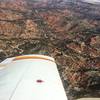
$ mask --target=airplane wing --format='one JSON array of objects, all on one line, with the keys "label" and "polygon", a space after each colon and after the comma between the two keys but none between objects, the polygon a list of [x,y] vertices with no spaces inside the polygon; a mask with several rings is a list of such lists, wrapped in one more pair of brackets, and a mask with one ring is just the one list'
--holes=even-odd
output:
[{"label": "airplane wing", "polygon": [[9,58],[1,63],[0,66],[7,66],[0,69],[0,100],[67,100],[67,98],[61,81],[57,68],[57,66],[53,58],[47,56],[41,55],[27,55],[23,56],[19,56],[11,58]]}]

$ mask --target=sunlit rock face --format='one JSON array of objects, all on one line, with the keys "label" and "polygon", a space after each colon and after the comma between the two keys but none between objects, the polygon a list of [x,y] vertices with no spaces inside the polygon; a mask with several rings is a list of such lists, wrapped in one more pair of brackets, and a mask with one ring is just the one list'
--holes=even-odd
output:
[{"label": "sunlit rock face", "polygon": [[[77,98],[87,96],[92,96],[96,97],[100,96],[100,92],[96,91],[100,91],[100,87],[99,89],[100,83],[100,6],[97,4],[93,4],[84,0],[0,0],[0,62],[8,57],[17,56],[15,55],[31,54],[36,53],[49,55],[55,58],[56,61],[59,66],[58,67],[60,73],[65,87],[66,92],[69,98],[69,100],[74,100]],[[94,93],[91,92],[94,91]]]},{"label": "sunlit rock face", "polygon": [[[30,8],[27,3],[27,1],[23,0],[5,0],[3,1],[4,0],[0,1],[0,34],[6,36],[14,38],[34,38],[32,37],[36,38],[40,36],[40,35],[37,30],[38,30],[37,27],[36,22],[35,24],[34,20],[31,20],[32,16],[31,15],[32,12]],[[27,18],[29,17],[31,16],[31,18]]]}]

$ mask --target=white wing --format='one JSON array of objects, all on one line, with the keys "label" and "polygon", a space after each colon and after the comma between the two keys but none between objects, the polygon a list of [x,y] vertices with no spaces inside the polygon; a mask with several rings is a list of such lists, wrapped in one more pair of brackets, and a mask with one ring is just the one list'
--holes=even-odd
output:
[{"label": "white wing", "polygon": [[[35,58],[34,60],[34,55],[29,55],[31,56],[25,56],[29,59],[24,59],[25,57],[22,59],[17,60],[10,62],[12,63],[7,64],[6,68],[2,69],[0,72],[0,100],[67,100],[65,92],[58,72],[57,67],[53,59],[54,58],[46,57],[48,56],[37,55],[37,58],[35,54]],[[33,58],[31,57],[33,56]]]}]

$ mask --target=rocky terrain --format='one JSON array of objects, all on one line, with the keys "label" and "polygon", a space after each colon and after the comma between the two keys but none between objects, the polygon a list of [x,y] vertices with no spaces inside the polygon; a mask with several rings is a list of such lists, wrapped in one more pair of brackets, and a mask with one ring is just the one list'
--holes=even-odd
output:
[{"label": "rocky terrain", "polygon": [[77,98],[84,97],[100,97],[100,8],[98,4],[93,4],[84,2],[81,0],[43,0],[45,1],[39,0],[38,1],[32,0],[0,0],[0,62],[8,57],[9,57],[26,54],[43,54],[48,55],[54,57],[58,65],[58,68],[65,88],[67,96],[69,97],[69,100],[73,100]]}]

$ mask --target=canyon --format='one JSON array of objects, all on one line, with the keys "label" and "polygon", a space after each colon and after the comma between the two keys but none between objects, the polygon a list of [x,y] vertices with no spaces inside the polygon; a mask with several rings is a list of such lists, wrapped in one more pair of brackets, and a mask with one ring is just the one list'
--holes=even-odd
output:
[{"label": "canyon", "polygon": [[38,1],[32,0],[1,0],[0,3],[0,61],[2,61],[7,58],[20,55],[31,54],[42,54],[51,56],[55,58],[65,89],[67,95],[69,99],[69,100],[73,100],[82,97],[100,97],[100,10],[99,3],[95,3],[86,2],[82,0],[43,0],[45,1],[39,0]]}]

